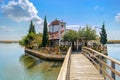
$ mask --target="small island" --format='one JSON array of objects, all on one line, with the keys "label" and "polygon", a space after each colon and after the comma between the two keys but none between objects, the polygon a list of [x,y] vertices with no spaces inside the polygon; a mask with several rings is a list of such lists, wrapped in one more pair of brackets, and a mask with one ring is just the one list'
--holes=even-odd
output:
[{"label": "small island", "polygon": [[66,22],[61,21],[56,19],[53,21],[52,21],[48,26],[46,17],[45,15],[43,29],[43,33],[36,33],[35,26],[31,19],[29,30],[27,35],[22,38],[23,39],[19,41],[19,44],[25,47],[25,52],[32,55],[42,59],[48,60],[63,61],[67,52],[68,48],[71,46],[73,51],[81,51],[82,47],[82,46],[86,46],[91,48],[100,52],[107,53],[107,47],[106,49],[105,45],[107,41],[107,36],[104,23],[103,24],[101,29],[101,33],[99,34],[103,37],[99,37],[96,33],[96,30],[91,28],[90,24],[85,26],[87,27],[81,28],[77,31],[70,29],[66,29]]},{"label": "small island", "polygon": [[[48,25],[47,26],[47,21],[45,16],[44,23],[43,33],[36,33],[35,29],[35,25],[33,23],[31,19],[29,30],[27,35],[22,38],[23,39],[19,41],[19,44],[25,47],[25,52],[28,54],[30,54],[40,58],[43,59],[49,60],[62,61],[64,60],[66,54],[69,47],[68,46],[60,45],[62,40],[63,35],[65,34],[66,28],[66,23],[62,21],[60,21],[56,19]],[[49,27],[49,32],[48,30]]]}]

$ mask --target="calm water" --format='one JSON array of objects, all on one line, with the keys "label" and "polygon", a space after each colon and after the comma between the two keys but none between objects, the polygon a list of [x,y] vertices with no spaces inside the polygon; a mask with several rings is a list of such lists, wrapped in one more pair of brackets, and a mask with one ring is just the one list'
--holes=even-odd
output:
[{"label": "calm water", "polygon": [[115,59],[120,61],[120,44],[107,44],[108,53],[108,57],[109,56]]},{"label": "calm water", "polygon": [[[62,64],[61,62],[51,62],[45,61],[35,58],[30,57],[26,55],[25,56],[24,49],[25,48],[20,47],[19,44],[6,44],[0,43],[0,80],[56,80]],[[120,44],[109,44],[107,45],[108,51],[108,56],[109,56],[120,61]],[[117,80],[119,80],[118,78]]]},{"label": "calm water", "polygon": [[0,43],[0,80],[56,80],[57,77],[60,70],[60,68],[62,64],[61,62],[51,62],[45,61],[35,58],[30,57],[26,55],[25,56],[24,49],[22,47],[15,43],[16,44],[6,44]]},{"label": "calm water", "polygon": [[[108,56],[115,59],[120,61],[120,44],[108,44],[107,46],[108,52]],[[120,72],[120,66],[116,64],[115,67],[118,72]],[[110,76],[111,74],[111,72],[108,68],[107,71],[109,74]],[[120,80],[120,76],[119,78],[116,74],[116,80]],[[111,62],[109,61],[107,61],[108,65],[111,65]],[[109,80],[109,79],[108,78],[108,80]]]}]

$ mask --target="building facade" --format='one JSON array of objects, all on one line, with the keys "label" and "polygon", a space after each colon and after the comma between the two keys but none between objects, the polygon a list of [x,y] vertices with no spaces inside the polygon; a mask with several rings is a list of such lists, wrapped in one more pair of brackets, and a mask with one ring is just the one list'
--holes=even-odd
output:
[{"label": "building facade", "polygon": [[50,42],[51,45],[55,46],[56,45],[60,46],[60,41],[61,43],[62,38],[66,31],[66,23],[62,21],[55,19],[57,20],[52,21],[49,25],[49,29],[48,27],[49,31],[48,34]]}]

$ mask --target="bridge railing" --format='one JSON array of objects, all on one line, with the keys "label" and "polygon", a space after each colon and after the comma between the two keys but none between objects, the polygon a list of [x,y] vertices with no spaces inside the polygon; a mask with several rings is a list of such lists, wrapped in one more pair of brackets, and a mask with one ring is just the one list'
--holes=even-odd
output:
[{"label": "bridge railing", "polygon": [[[83,54],[92,62],[99,71],[105,78],[107,80],[116,80],[116,76],[118,76],[120,80],[120,72],[120,71],[119,71],[115,69],[117,64],[118,67],[120,67],[120,62],[105,55],[92,49],[87,47],[83,47],[82,50]],[[107,60],[111,62],[111,65],[106,62]],[[110,71],[107,71],[107,69],[110,70]],[[110,73],[111,72],[111,75]]]},{"label": "bridge railing", "polygon": [[59,74],[57,80],[69,80],[70,70],[71,56],[71,47],[70,47],[67,52],[66,56],[63,63]]}]

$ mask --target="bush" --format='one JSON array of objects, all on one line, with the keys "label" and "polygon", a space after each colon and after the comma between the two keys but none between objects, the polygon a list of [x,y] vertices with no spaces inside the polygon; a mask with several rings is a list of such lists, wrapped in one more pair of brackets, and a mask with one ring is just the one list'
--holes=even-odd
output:
[{"label": "bush", "polygon": [[59,47],[61,51],[67,51],[69,47],[67,46],[61,46]]},{"label": "bush", "polygon": [[25,35],[22,39],[23,40],[18,41],[20,42],[18,43],[26,48],[34,49],[39,48],[40,44],[41,46],[42,40],[42,34],[35,34],[31,32],[32,33],[28,33],[26,37]]},{"label": "bush", "polygon": [[57,46],[56,45],[53,49],[56,54],[59,54],[59,47]]}]

